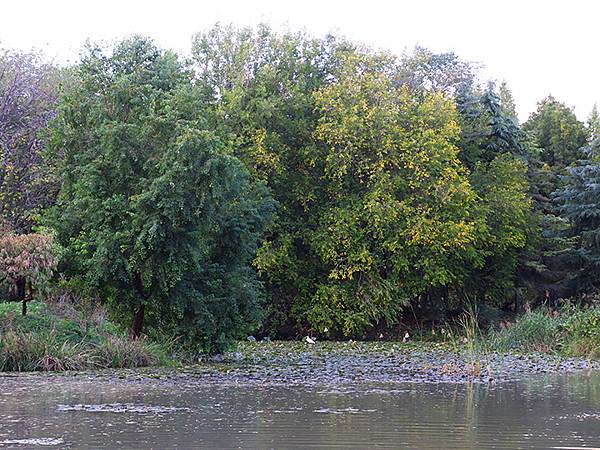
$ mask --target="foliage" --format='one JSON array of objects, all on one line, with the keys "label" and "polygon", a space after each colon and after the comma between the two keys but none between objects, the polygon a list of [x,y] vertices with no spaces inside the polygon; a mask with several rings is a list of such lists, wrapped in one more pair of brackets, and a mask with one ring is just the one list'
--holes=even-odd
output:
[{"label": "foliage", "polygon": [[524,124],[524,129],[534,135],[538,146],[541,150],[541,160],[548,165],[562,168],[568,166],[580,157],[579,149],[587,143],[588,132],[583,123],[578,120],[572,110],[550,95],[538,103],[537,109]]},{"label": "foliage", "polygon": [[[598,112],[595,107],[586,125],[577,120],[571,108],[549,96],[522,127],[517,120],[515,103],[507,83],[480,83],[478,66],[451,53],[437,54],[420,47],[397,58],[330,35],[318,39],[301,32],[276,32],[265,26],[239,29],[219,25],[194,37],[190,63],[140,37],[129,38],[109,52],[90,45],[80,64],[66,71],[56,69],[35,55],[7,52],[0,56],[0,225],[28,234],[41,223],[51,227],[64,250],[60,275],[82,292],[103,299],[120,325],[133,316],[131,335],[137,337],[145,320],[149,337],[168,336],[192,349],[218,353],[263,322],[259,333],[288,337],[307,332],[323,332],[330,337],[366,336],[407,318],[406,305],[418,323],[459,317],[469,303],[494,314],[527,309],[529,303],[555,305],[559,297],[596,290],[600,283],[597,181]],[[24,299],[28,283],[40,290],[56,262],[49,260],[42,278],[16,273],[15,265],[31,262],[31,256],[5,256],[3,278]],[[35,238],[14,235],[0,240],[0,248],[11,240]],[[57,111],[59,86],[66,86]],[[126,353],[126,342],[114,343]]]},{"label": "foliage", "polygon": [[480,224],[477,245],[477,252],[483,262],[477,266],[472,266],[464,284],[456,289],[458,299],[467,304],[476,299],[484,305],[503,306],[512,301],[522,281],[516,278],[522,265],[522,256],[539,232],[532,208],[528,175],[529,167],[527,162],[531,147],[528,137],[518,124],[513,114],[508,88],[503,83],[498,94],[492,83],[485,90],[476,87],[464,88],[456,93],[457,108],[460,114],[460,127],[459,158],[471,170],[469,180],[479,199],[478,210]]},{"label": "foliage", "polygon": [[515,323],[498,331],[491,334],[492,347],[498,351],[546,352],[558,351],[562,343],[561,337],[562,333],[562,321],[557,315],[553,315],[549,310],[541,308],[537,310],[527,313],[517,319]]},{"label": "foliage", "polygon": [[596,358],[600,357],[600,308],[596,307],[594,308],[574,310],[565,321],[565,330],[569,338],[565,346],[565,351],[568,355],[577,356],[593,357]]},{"label": "foliage", "polygon": [[598,206],[600,201],[600,164],[597,160],[597,149],[592,145],[587,151],[591,159],[581,161],[574,167],[568,168],[568,175],[564,177],[565,181],[564,187],[555,193],[556,202],[560,205],[559,212],[570,222],[570,232],[576,239],[575,243],[568,255],[568,262],[570,266],[570,280],[573,284],[575,292],[590,292],[600,287],[600,210]]},{"label": "foliage", "polygon": [[476,198],[458,158],[458,150],[454,144],[459,131],[454,105],[440,94],[416,95],[407,87],[397,88],[367,60],[360,60],[348,62],[347,72],[335,83],[317,92],[317,104],[322,114],[315,135],[324,145],[322,158],[325,195],[318,213],[318,225],[311,237],[312,245],[324,264],[327,275],[317,282],[316,292],[309,306],[308,320],[317,328],[341,329],[345,334],[356,333],[381,319],[393,322],[401,309],[408,301],[431,288],[460,282],[464,276],[464,262],[477,259],[474,249],[476,227],[474,211]]},{"label": "foliage", "polygon": [[532,215],[526,164],[519,158],[507,153],[496,156],[490,163],[478,162],[471,176],[473,186],[480,197],[481,213],[486,225],[479,237],[478,246],[478,254],[486,260],[480,267],[474,267],[462,290],[467,298],[476,298],[488,304],[502,306],[515,295],[515,276],[521,252],[526,247],[531,236],[536,230]]},{"label": "foliage", "polygon": [[[437,55],[421,47],[397,61],[393,56],[358,47],[336,38],[312,39],[303,34],[275,33],[264,25],[255,30],[219,26],[195,37],[193,53],[198,79],[216,106],[215,126],[227,137],[255,177],[266,180],[281,209],[266,236],[255,263],[266,283],[270,308],[266,330],[273,332],[303,327],[329,330],[333,334],[358,334],[382,320],[392,323],[397,320],[406,302],[426,297],[429,304],[439,304],[453,292],[463,299],[473,297],[500,304],[513,297],[521,255],[538,231],[529,196],[528,167],[525,161],[532,146],[514,116],[505,84],[501,90],[501,99],[491,87],[480,92],[476,86],[476,66],[450,54]],[[428,241],[411,238],[408,229],[428,236]],[[455,96],[459,115],[452,106],[448,96]],[[417,180],[411,180],[413,170],[421,170]]]},{"label": "foliage", "polygon": [[456,99],[458,111],[460,112],[462,138],[460,146],[461,150],[460,158],[471,170],[479,162],[490,162],[496,157],[506,153],[525,158],[529,152],[529,144],[527,136],[517,123],[515,117],[505,110],[501,97],[495,92],[493,84],[481,93],[474,90],[463,90],[458,93]]},{"label": "foliage", "polygon": [[453,96],[461,92],[470,90],[476,83],[477,65],[462,60],[452,52],[448,53],[436,54],[425,48],[416,46],[413,52],[403,55],[398,68],[398,77],[401,83],[407,85],[415,90],[422,90],[426,92],[435,92]]},{"label": "foliage", "polygon": [[131,341],[112,324],[104,319],[106,313],[100,308],[96,309],[93,314],[87,316],[71,307],[65,309],[65,305],[47,304],[32,300],[29,313],[26,317],[20,316],[16,303],[0,303],[0,371],[49,371],[76,370],[104,368],[137,367],[165,363],[166,359],[159,347],[143,340]]},{"label": "foliage", "polygon": [[0,282],[11,286],[19,300],[23,301],[23,316],[26,312],[26,301],[32,298],[34,291],[39,291],[43,293],[58,263],[57,249],[51,236],[39,234],[15,235],[11,233],[6,233],[0,237]]},{"label": "foliage", "polygon": [[229,141],[236,155],[244,162],[255,178],[266,180],[273,196],[280,205],[276,218],[266,232],[255,264],[265,282],[268,300],[264,330],[271,333],[289,334],[306,324],[305,310],[295,308],[296,301],[301,303],[310,295],[315,278],[322,273],[321,265],[305,235],[316,224],[313,210],[322,199],[319,165],[323,162],[314,158],[315,139],[313,135],[319,115],[315,109],[314,92],[329,82],[353,47],[343,40],[330,36],[320,39],[309,38],[305,33],[276,33],[264,25],[254,30],[217,26],[207,32],[195,35],[192,52],[198,81],[215,105],[214,126],[223,138]]},{"label": "foliage", "polygon": [[66,251],[64,270],[97,292],[121,318],[134,313],[132,336],[139,334],[146,309],[151,332],[167,328],[189,346],[211,352],[224,348],[256,322],[259,314],[260,287],[248,265],[254,253],[261,230],[273,207],[263,184],[250,180],[248,172],[208,128],[205,116],[206,105],[192,84],[189,73],[172,53],[159,50],[147,39],[134,37],[119,44],[110,55],[104,55],[100,48],[90,47],[78,70],[79,85],[63,99],[58,117],[52,127],[51,151],[62,154],[60,169],[63,181],[57,204],[47,215],[47,223],[54,228]]},{"label": "foliage", "polygon": [[597,104],[594,104],[593,108],[588,118],[587,125],[589,131],[590,139],[592,142],[600,139],[600,115],[598,111]]},{"label": "foliage", "polygon": [[0,52],[0,223],[0,227],[7,227],[19,233],[29,232],[41,209],[52,203],[56,190],[56,181],[46,166],[43,156],[44,142],[42,132],[55,114],[57,105],[59,85],[66,79],[65,74],[55,67],[45,62],[36,53]]}]

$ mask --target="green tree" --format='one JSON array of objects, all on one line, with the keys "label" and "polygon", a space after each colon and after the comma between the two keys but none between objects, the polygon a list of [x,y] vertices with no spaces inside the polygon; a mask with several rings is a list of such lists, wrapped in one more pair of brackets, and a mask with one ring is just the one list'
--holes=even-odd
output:
[{"label": "green tree", "polygon": [[538,103],[537,109],[523,125],[525,130],[532,133],[535,137],[537,145],[541,150],[540,159],[551,167],[563,168],[568,166],[584,156],[578,151],[587,143],[588,133],[583,123],[578,120],[572,110],[550,95]]},{"label": "green tree", "polygon": [[508,85],[506,81],[502,81],[498,89],[498,94],[502,108],[504,112],[508,117],[512,118],[516,121],[517,119],[516,104],[511,90]]},{"label": "green tree", "polygon": [[271,191],[280,206],[275,220],[265,234],[256,264],[265,283],[269,299],[265,332],[291,335],[307,323],[305,315],[295,307],[309,292],[322,268],[306,236],[315,221],[314,209],[322,200],[322,182],[319,178],[319,166],[323,161],[314,158],[315,139],[313,135],[319,116],[312,93],[332,80],[346,56],[354,51],[351,45],[332,36],[316,39],[301,33],[277,33],[265,26],[259,26],[256,30],[217,26],[207,32],[194,36],[193,57],[199,85],[204,87],[208,97],[215,105],[214,126],[222,137],[230,142],[237,156],[245,163],[255,178],[266,180]]},{"label": "green tree", "polygon": [[595,292],[600,286],[600,165],[599,161],[600,149],[598,141],[594,141],[590,146],[586,147],[584,151],[588,158],[580,161],[575,167],[569,167],[564,186],[554,194],[561,214],[570,222],[570,235],[575,238],[575,244],[563,262],[569,265],[570,269],[566,282],[571,285],[573,292],[580,293]]},{"label": "green tree", "polygon": [[541,230],[536,253],[538,272],[533,278],[537,291],[537,300],[551,301],[574,294],[573,285],[569,280],[574,276],[572,256],[576,242],[575,236],[569,233],[569,220],[556,200],[554,192],[564,188],[564,180],[568,173],[569,168],[575,165],[579,159],[586,157],[582,149],[586,144],[589,136],[589,131],[582,122],[578,121],[572,110],[550,96],[538,103],[538,108],[523,126],[530,134],[537,152],[532,152],[530,159],[530,168],[529,172],[535,208],[540,218]]},{"label": "green tree", "polygon": [[317,328],[339,329],[346,334],[359,332],[383,319],[393,323],[407,302],[434,288],[462,284],[468,265],[481,262],[474,246],[479,232],[477,197],[468,180],[466,171],[458,158],[459,151],[455,144],[459,135],[458,117],[453,103],[440,93],[422,94],[404,86],[399,87],[368,58],[359,56],[348,61],[340,79],[315,93],[321,115],[316,132],[320,147],[326,194],[317,213],[319,218],[310,240],[325,269],[307,306],[309,321]]},{"label": "green tree", "polygon": [[53,124],[51,146],[54,155],[62,157],[59,167],[63,181],[57,204],[47,214],[47,223],[57,231],[57,237],[66,249],[67,273],[81,278],[85,284],[107,300],[117,315],[133,314],[131,336],[138,337],[146,316],[152,331],[162,329],[183,337],[187,344],[206,351],[220,351],[256,323],[259,316],[260,287],[248,264],[253,257],[262,228],[273,207],[263,183],[253,182],[244,167],[208,128],[205,116],[207,106],[191,82],[191,74],[182,67],[175,54],[158,49],[147,39],[136,37],[121,42],[109,56],[92,46],[78,68],[79,86],[63,98],[58,117]]}]

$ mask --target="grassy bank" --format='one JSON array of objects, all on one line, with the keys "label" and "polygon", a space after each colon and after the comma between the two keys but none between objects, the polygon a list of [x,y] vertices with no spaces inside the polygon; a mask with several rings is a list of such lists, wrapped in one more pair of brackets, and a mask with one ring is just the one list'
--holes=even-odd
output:
[{"label": "grassy bank", "polygon": [[485,339],[489,348],[494,351],[503,352],[507,351],[553,353],[567,356],[582,357],[593,359],[600,359],[600,307],[584,308],[566,307],[555,312],[548,309],[540,309],[527,313],[520,317],[513,323],[502,329],[488,333]]},{"label": "grassy bank", "polygon": [[120,330],[107,319],[106,314],[100,307],[86,311],[77,310],[70,304],[61,302],[47,303],[33,301],[28,304],[28,314],[22,317],[19,303],[0,303],[0,371],[53,371],[110,368],[132,368],[166,363],[167,359],[159,347],[145,340],[132,341]]},{"label": "grassy bank", "polygon": [[[559,357],[600,358],[600,307],[586,308],[565,307],[557,311],[540,309],[527,313],[511,323],[504,322],[501,328],[485,330],[479,327],[477,313],[464,314],[456,323],[440,326],[429,334],[409,331],[410,337],[403,342],[386,342],[382,340],[369,342],[346,341],[337,343],[319,341],[316,347],[304,341],[263,343],[240,342],[236,351],[229,353],[238,361],[277,361],[290,355],[308,350],[322,357],[369,354],[390,355],[397,351],[422,352],[435,356],[434,360],[439,360],[443,354],[466,355],[463,364],[471,373],[478,374],[484,373],[492,354],[527,354],[540,353]],[[165,347],[145,339],[131,341],[125,332],[108,320],[105,310],[98,307],[74,307],[72,303],[57,301],[39,302],[33,301],[29,303],[27,316],[21,316],[21,303],[0,303],[0,371],[53,371],[122,368],[169,365],[173,363]],[[180,363],[199,360],[182,357]]]}]

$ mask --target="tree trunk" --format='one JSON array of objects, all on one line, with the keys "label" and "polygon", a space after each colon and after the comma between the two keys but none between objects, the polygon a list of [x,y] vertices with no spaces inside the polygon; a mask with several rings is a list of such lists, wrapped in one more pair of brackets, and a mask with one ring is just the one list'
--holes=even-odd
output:
[{"label": "tree trunk", "polygon": [[138,339],[141,333],[143,324],[144,316],[145,305],[141,304],[138,308],[134,315],[131,330],[131,339]]},{"label": "tree trunk", "polygon": [[27,303],[26,288],[26,280],[24,277],[20,277],[16,282],[16,289],[17,299],[21,301],[22,303],[22,315],[25,316],[27,312],[27,306],[26,301]]},{"label": "tree trunk", "polygon": [[26,281],[24,277],[21,277],[16,280],[15,286],[16,284],[16,291],[17,299],[20,300],[24,300],[26,297]]}]

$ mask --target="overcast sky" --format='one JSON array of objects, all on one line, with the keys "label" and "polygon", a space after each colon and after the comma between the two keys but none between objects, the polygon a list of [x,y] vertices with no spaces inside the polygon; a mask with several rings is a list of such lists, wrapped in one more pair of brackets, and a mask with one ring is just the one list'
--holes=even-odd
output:
[{"label": "overcast sky", "polygon": [[581,121],[586,119],[594,103],[600,101],[600,1],[592,0],[548,1],[526,0],[479,1],[473,0],[427,0],[397,1],[369,0],[360,1],[342,0],[216,0],[206,1],[162,0],[5,0],[1,4],[0,46],[23,49],[38,48],[61,61],[75,61],[86,38],[111,42],[135,32],[152,36],[159,45],[184,53],[189,51],[192,33],[209,28],[214,22],[254,25],[262,21],[277,27],[302,28],[317,36],[334,31],[377,48],[388,49],[398,54],[419,44],[438,52],[453,51],[464,59],[484,63],[487,77],[506,81],[513,91],[521,120],[526,119],[539,100],[550,93],[573,108]]}]

